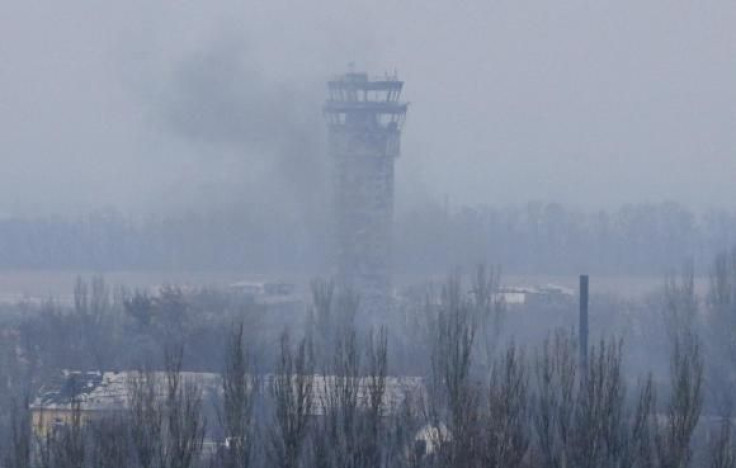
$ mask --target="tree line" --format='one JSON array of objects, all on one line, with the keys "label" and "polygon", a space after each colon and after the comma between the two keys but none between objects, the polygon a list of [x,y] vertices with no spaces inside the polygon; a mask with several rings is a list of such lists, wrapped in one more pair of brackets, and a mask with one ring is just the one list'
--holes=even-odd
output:
[{"label": "tree line", "polygon": [[[469,282],[454,274],[415,304],[423,316],[409,325],[413,333],[398,334],[399,323],[376,331],[359,327],[359,297],[326,281],[312,282],[313,303],[301,326],[268,334],[252,319],[268,311],[248,311],[211,291],[188,296],[174,287],[154,296],[141,292],[111,291],[101,279],[78,281],[72,306],[18,315],[5,326],[0,368],[0,445],[4,467],[197,467],[201,466],[338,467],[641,467],[736,466],[730,406],[736,377],[732,335],[736,322],[736,251],[720,253],[712,263],[710,288],[704,298],[696,295],[691,265],[665,281],[658,312],[662,321],[647,324],[662,329],[668,357],[667,368],[638,374],[626,370],[625,344],[619,337],[603,335],[590,349],[586,367],[580,364],[578,343],[571,328],[551,330],[541,343],[518,343],[502,336],[506,305],[495,296],[500,281],[497,269],[479,268]],[[64,368],[105,370],[121,365],[136,372],[129,384],[130,403],[124,409],[91,419],[84,418],[81,403],[71,402],[73,418],[45,435],[33,430],[28,407],[44,375]],[[385,402],[391,377],[421,376],[423,387],[407,391],[399,406],[389,409]],[[204,400],[202,388],[186,376],[194,369],[220,373],[218,399]],[[204,326],[218,330],[212,342],[195,341]],[[145,353],[126,355],[127,363],[114,353],[129,347],[142,347]],[[395,366],[412,349],[413,366]],[[55,355],[70,347],[68,356]],[[32,327],[49,326],[42,333]]]},{"label": "tree line", "polygon": [[[511,274],[574,274],[583,270],[593,274],[661,274],[672,266],[672,258],[690,257],[700,267],[706,267],[714,255],[730,246],[736,233],[736,213],[716,210],[696,213],[674,203],[625,205],[617,209],[584,211],[550,203],[531,203],[521,206],[463,206],[450,208],[430,203],[397,214],[395,228],[395,261],[397,272],[416,273],[443,273],[456,265],[471,264],[479,258],[492,258]],[[134,221],[114,211],[103,211],[75,219],[58,217],[31,219],[15,217],[0,219],[0,268],[102,270],[230,270],[307,272],[321,269],[328,248],[329,221],[325,218],[314,219],[296,214],[289,216],[253,211],[244,208],[164,216]]]}]

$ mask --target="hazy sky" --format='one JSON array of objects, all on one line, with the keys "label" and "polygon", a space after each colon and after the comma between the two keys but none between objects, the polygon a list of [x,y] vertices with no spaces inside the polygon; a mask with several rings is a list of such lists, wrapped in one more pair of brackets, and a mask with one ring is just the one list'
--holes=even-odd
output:
[{"label": "hazy sky", "polygon": [[322,152],[325,128],[320,109],[326,77],[346,70],[348,62],[377,75],[398,70],[411,105],[396,174],[399,207],[447,196],[455,203],[522,203],[534,199],[593,207],[614,206],[625,202],[675,200],[697,208],[713,204],[736,209],[736,1],[588,0],[361,1],[321,0],[306,2],[280,0],[200,1],[128,0],[124,2],[0,0],[0,214],[76,213],[111,204],[130,214],[184,207],[246,203],[263,208],[276,201],[295,208],[320,204],[326,159]]}]

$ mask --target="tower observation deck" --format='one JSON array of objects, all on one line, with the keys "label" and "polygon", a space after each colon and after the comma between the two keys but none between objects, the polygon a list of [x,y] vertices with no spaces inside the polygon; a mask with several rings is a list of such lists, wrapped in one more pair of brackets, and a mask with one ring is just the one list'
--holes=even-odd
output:
[{"label": "tower observation deck", "polygon": [[400,153],[400,134],[408,106],[400,100],[403,83],[394,77],[372,80],[367,74],[350,72],[328,82],[329,95],[324,107],[329,129],[329,145],[333,171],[334,221],[334,260],[339,283],[352,289],[360,295],[361,313],[367,314],[369,320],[385,318],[390,308],[391,282],[391,254],[394,194],[394,160]]}]

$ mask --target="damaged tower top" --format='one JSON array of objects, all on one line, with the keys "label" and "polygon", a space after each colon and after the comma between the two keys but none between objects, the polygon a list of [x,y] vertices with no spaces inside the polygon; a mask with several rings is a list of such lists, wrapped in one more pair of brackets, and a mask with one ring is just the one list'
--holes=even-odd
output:
[{"label": "damaged tower top", "polygon": [[383,321],[388,315],[391,303],[391,254],[394,195],[394,159],[399,156],[401,128],[407,111],[407,104],[399,100],[404,83],[393,77],[370,79],[367,74],[350,72],[328,82],[329,97],[324,107],[329,127],[329,144],[333,170],[334,222],[334,261],[339,284],[359,293],[361,314],[372,322]]}]

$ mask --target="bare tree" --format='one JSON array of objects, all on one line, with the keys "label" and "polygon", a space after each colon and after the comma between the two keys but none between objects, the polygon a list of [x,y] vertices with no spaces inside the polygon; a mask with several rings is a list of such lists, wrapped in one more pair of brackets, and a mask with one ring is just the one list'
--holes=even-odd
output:
[{"label": "bare tree", "polygon": [[500,284],[501,274],[499,267],[490,267],[480,264],[476,269],[472,280],[471,293],[474,309],[475,307],[480,332],[482,357],[486,368],[490,369],[494,361],[494,352],[497,348],[505,312],[505,304],[503,298],[498,292]]},{"label": "bare tree", "polygon": [[31,415],[28,409],[28,399],[26,396],[20,404],[13,402],[11,410],[10,421],[10,445],[5,456],[5,465],[11,468],[31,468],[31,462],[32,440]]},{"label": "bare tree", "polygon": [[350,332],[354,327],[360,300],[358,293],[349,287],[343,287],[338,290],[333,282],[315,278],[311,283],[312,301],[312,307],[309,312],[308,321],[308,333],[316,339],[313,345],[315,349],[315,361],[320,365],[330,364],[330,357],[338,344],[336,338]]},{"label": "bare tree", "polygon": [[484,422],[485,433],[484,437],[483,460],[484,466],[490,468],[516,468],[520,467],[529,449],[531,441],[531,432],[528,387],[528,377],[524,353],[519,350],[512,344],[507,350],[504,356],[496,362],[492,372],[488,398],[489,409]]},{"label": "bare tree", "polygon": [[191,306],[187,300],[181,288],[174,286],[165,286],[160,291],[154,302],[154,317],[158,326],[156,330],[161,336],[165,345],[171,347],[181,340],[185,335],[189,322]]},{"label": "bare tree", "polygon": [[75,329],[79,337],[79,341],[82,345],[82,362],[87,359],[91,359],[87,366],[97,369],[104,369],[110,362],[112,357],[110,351],[113,347],[109,340],[116,338],[113,332],[116,325],[111,312],[110,292],[102,276],[94,276],[89,284],[79,276],[77,278],[74,290],[74,317],[77,322]]},{"label": "bare tree", "polygon": [[542,352],[536,356],[536,379],[537,389],[534,398],[533,418],[536,435],[534,450],[535,465],[556,468],[569,466],[582,467],[638,468],[668,466],[659,464],[659,452],[657,448],[660,433],[655,411],[656,403],[651,376],[640,386],[636,402],[632,407],[627,402],[622,369],[622,342],[603,341],[591,350],[589,365],[585,376],[579,375],[574,342],[564,333],[558,331],[553,340],[547,340]]},{"label": "bare tree", "polygon": [[541,352],[537,354],[535,367],[537,392],[535,396],[534,421],[538,443],[539,467],[558,468],[568,466],[570,462],[575,398],[575,388],[577,372],[576,355],[573,345],[568,335],[562,332],[556,332],[553,340],[547,339]]},{"label": "bare tree", "polygon": [[314,279],[310,282],[313,306],[310,310],[310,319],[313,335],[319,338],[319,345],[323,350],[332,349],[331,345],[332,341],[334,320],[333,301],[335,293],[335,286],[333,282],[321,279]]},{"label": "bare tree", "polygon": [[703,362],[697,337],[689,335],[675,341],[671,362],[671,395],[666,410],[666,419],[663,427],[657,432],[656,443],[657,455],[660,468],[685,468],[689,466],[693,455],[691,440],[699,420],[703,402],[702,388],[703,382]]},{"label": "bare tree", "polygon": [[95,468],[125,468],[130,466],[130,459],[131,449],[129,436],[130,432],[129,425],[129,421],[121,415],[117,414],[112,414],[91,423],[88,431],[90,435],[90,459],[91,465]]},{"label": "bare tree", "polygon": [[163,458],[163,409],[159,402],[159,390],[155,374],[151,371],[141,370],[133,375],[128,382],[130,430],[131,441],[138,466],[142,468],[154,468]]},{"label": "bare tree", "polygon": [[166,371],[166,379],[165,414],[164,420],[166,430],[162,464],[164,468],[189,468],[197,461],[202,449],[205,430],[205,423],[202,416],[202,393],[196,382],[184,379],[182,374],[183,348],[166,348],[164,360]]},{"label": "bare tree", "polygon": [[136,324],[139,332],[143,332],[152,324],[154,316],[154,300],[145,292],[136,291],[131,295],[123,299],[123,306],[126,314],[132,318]]},{"label": "bare tree", "polygon": [[386,382],[388,370],[388,340],[386,328],[381,328],[376,337],[373,332],[369,333],[367,351],[368,365],[367,374],[368,406],[364,420],[362,457],[362,465],[368,468],[380,466],[381,456],[381,444],[383,440],[385,430],[383,421],[384,415],[383,411],[386,392]]},{"label": "bare tree", "polygon": [[5,457],[0,455],[0,459],[16,460],[21,465],[30,444],[30,430],[27,420],[29,416],[28,408],[30,389],[28,364],[23,362],[18,352],[19,346],[17,338],[11,334],[7,334],[0,330],[0,437],[5,438],[6,434],[8,441],[0,439],[0,451],[5,451]]},{"label": "bare tree", "polygon": [[357,342],[357,334],[354,329],[345,329],[338,338],[332,365],[324,372],[324,376],[316,383],[321,386],[320,417],[313,427],[312,440],[313,449],[311,466],[320,467],[342,467],[355,468],[380,466],[385,432],[384,409],[386,386],[387,362],[387,333],[383,328],[375,338],[372,332],[368,336],[366,351],[367,365],[361,366],[360,351]]},{"label": "bare tree", "polygon": [[387,417],[386,428],[386,433],[384,444],[384,454],[382,458],[382,464],[374,466],[405,468],[425,468],[433,465],[427,459],[427,448],[423,441],[417,440],[417,434],[422,426],[424,417],[415,411],[418,401],[411,401],[418,396],[407,394],[396,412]]},{"label": "bare tree", "polygon": [[710,280],[706,303],[707,307],[706,350],[709,366],[708,384],[719,408],[722,413],[730,412],[734,402],[732,396],[736,387],[736,372],[733,367],[736,362],[736,342],[732,339],[736,331],[736,248],[729,252],[721,252],[715,257],[710,275]]},{"label": "bare tree", "polygon": [[257,386],[257,381],[251,370],[249,358],[243,346],[243,325],[242,323],[229,335],[226,348],[225,363],[225,368],[222,378],[223,396],[222,421],[226,443],[222,461],[225,468],[248,468],[251,464],[253,459],[254,439],[255,434],[253,412],[254,396]]},{"label": "bare tree", "polygon": [[304,442],[308,431],[310,418],[313,410],[313,398],[314,370],[311,347],[308,337],[301,341],[295,353],[292,351],[288,333],[283,333],[280,342],[280,357],[277,363],[276,372],[272,379],[270,386],[270,393],[273,400],[275,417],[270,432],[269,458],[272,466],[280,468],[296,468],[300,466]]},{"label": "bare tree", "polygon": [[640,386],[638,396],[631,426],[631,434],[628,449],[622,458],[622,467],[653,468],[657,466],[655,460],[655,442],[657,430],[656,425],[656,393],[654,389],[652,377],[650,373]]},{"label": "bare tree", "polygon": [[736,468],[736,452],[734,449],[734,445],[732,424],[730,418],[724,417],[721,422],[718,435],[711,440],[708,449],[710,456],[710,468]]},{"label": "bare tree", "polygon": [[329,466],[352,468],[358,466],[359,449],[358,442],[360,428],[359,424],[360,360],[355,329],[343,330],[338,337],[330,375],[325,375],[322,380],[324,401],[320,402],[322,409],[322,423],[317,427],[331,449],[323,454],[329,456],[321,461]]},{"label": "bare tree", "polygon": [[460,276],[453,276],[447,281],[442,289],[440,301],[433,318],[431,349],[432,379],[431,383],[432,401],[430,406],[429,423],[438,429],[443,420],[449,422],[449,438],[442,436],[443,431],[437,431],[438,437],[443,440],[436,441],[442,448],[441,453],[442,463],[452,466],[466,466],[477,455],[479,437],[478,430],[478,408],[480,395],[478,386],[471,382],[471,366],[478,321],[476,310],[463,293]]},{"label": "bare tree", "polygon": [[72,401],[68,420],[62,425],[58,425],[39,437],[36,443],[38,451],[37,461],[41,468],[75,468],[84,467],[87,460],[87,435],[83,422],[80,401],[75,397]]},{"label": "bare tree", "polygon": [[697,327],[698,299],[695,292],[694,279],[694,267],[691,261],[684,264],[679,281],[676,275],[670,275],[665,279],[664,298],[664,315],[665,327],[671,340],[677,339],[685,333],[690,333]]},{"label": "bare tree", "polygon": [[614,342],[607,343],[601,339],[599,346],[591,348],[589,363],[586,377],[581,376],[575,406],[573,425],[573,445],[571,449],[571,460],[574,466],[583,468],[618,467],[629,457],[629,428],[627,422],[628,416],[625,410],[625,388],[622,376],[621,362],[622,358],[622,344]]}]

